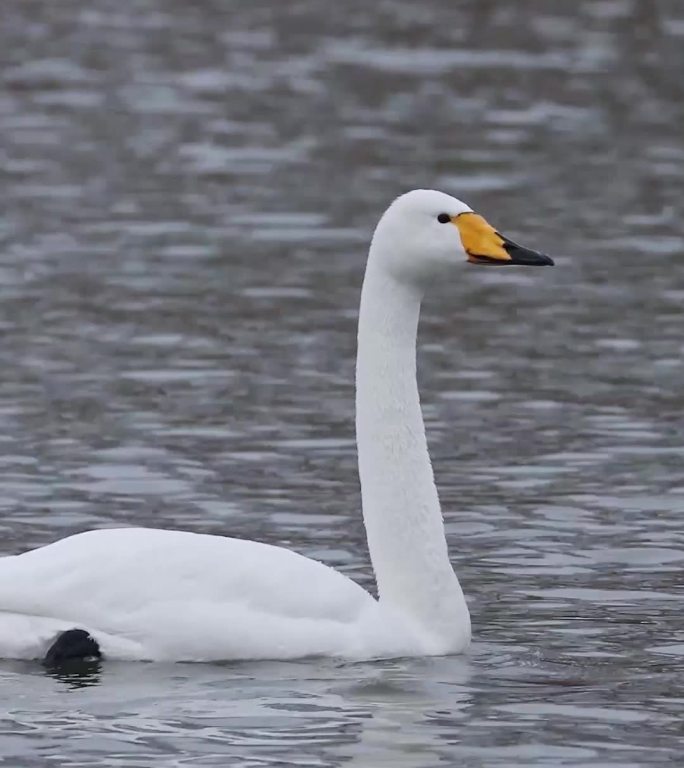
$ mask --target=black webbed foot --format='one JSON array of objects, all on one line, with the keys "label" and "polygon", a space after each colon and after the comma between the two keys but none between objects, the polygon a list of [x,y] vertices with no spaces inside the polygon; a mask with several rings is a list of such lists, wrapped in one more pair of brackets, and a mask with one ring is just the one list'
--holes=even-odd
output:
[{"label": "black webbed foot", "polygon": [[96,660],[102,657],[99,645],[89,633],[82,629],[70,629],[59,634],[47,651],[42,663],[48,667],[56,667],[74,661]]}]

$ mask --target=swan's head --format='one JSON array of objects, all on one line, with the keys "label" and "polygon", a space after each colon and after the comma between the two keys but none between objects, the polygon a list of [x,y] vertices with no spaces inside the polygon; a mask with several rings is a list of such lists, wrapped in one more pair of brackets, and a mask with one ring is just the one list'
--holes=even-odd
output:
[{"label": "swan's head", "polygon": [[434,190],[414,190],[397,198],[383,215],[373,236],[372,257],[396,275],[417,282],[442,277],[458,264],[467,263],[496,266],[513,265],[540,266],[554,264],[553,260],[545,254],[520,246],[502,235],[481,216],[472,211],[470,207],[458,199]]}]

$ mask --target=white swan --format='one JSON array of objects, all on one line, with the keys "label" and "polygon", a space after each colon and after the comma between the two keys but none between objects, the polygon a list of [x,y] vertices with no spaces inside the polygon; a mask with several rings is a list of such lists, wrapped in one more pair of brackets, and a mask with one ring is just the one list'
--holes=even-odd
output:
[{"label": "white swan", "polygon": [[396,199],[380,220],[372,239],[362,292],[358,333],[356,424],[364,522],[379,595],[378,601],[338,571],[286,549],[252,541],[175,531],[147,529],[96,530],[75,535],[28,553],[0,558],[0,658],[44,658],[49,649],[56,660],[83,654],[83,640],[88,651],[119,659],[172,660],[280,659],[319,655],[361,658],[449,654],[464,651],[470,640],[470,617],[461,588],[449,560],[442,517],[427,446],[416,381],[416,339],[421,299],[430,282],[447,276],[462,263],[552,265],[547,256],[521,247],[504,238],[461,201],[440,192],[417,189]]}]

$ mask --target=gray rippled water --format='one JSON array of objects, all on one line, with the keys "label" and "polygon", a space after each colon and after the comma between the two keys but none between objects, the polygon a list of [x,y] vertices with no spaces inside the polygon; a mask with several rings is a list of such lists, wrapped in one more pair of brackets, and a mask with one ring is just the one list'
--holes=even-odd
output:
[{"label": "gray rippled water", "polygon": [[467,657],[351,664],[322,661],[225,665],[106,665],[74,677],[49,676],[34,664],[0,662],[0,762],[13,766],[361,766],[649,766],[678,764],[684,743],[681,718],[684,701],[684,468],[683,406],[684,197],[684,12],[678,2],[497,0],[349,3],[130,0],[126,3],[6,0],[0,28],[0,529],[3,553],[15,553],[90,527],[142,524],[259,538],[320,558],[373,588],[359,506],[352,414],[356,314],[367,243],[376,219],[394,194],[427,185],[462,196],[506,232],[557,257],[557,268],[540,272],[469,270],[427,303],[421,334],[420,371],[425,413],[453,559],[472,607],[475,643]]}]

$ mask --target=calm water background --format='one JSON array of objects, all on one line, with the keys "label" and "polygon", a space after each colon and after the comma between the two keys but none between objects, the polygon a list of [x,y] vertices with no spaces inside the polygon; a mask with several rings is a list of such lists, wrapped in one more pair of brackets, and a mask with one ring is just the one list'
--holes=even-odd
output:
[{"label": "calm water background", "polygon": [[646,766],[679,764],[684,743],[684,437],[682,433],[684,259],[684,10],[681,3],[616,0],[329,3],[130,0],[126,3],[5,0],[0,28],[0,552],[15,553],[87,528],[144,524],[259,538],[323,559],[373,589],[359,506],[353,427],[353,378],[357,305],[369,234],[389,199],[408,188],[431,185],[463,197],[507,233],[558,257],[555,270],[465,270],[425,306],[419,367],[424,406],[453,560],[471,604],[475,642],[468,657],[350,664],[329,661],[227,665],[108,665],[80,679],[48,677],[36,664],[0,663],[0,759],[9,766],[436,766]]}]

